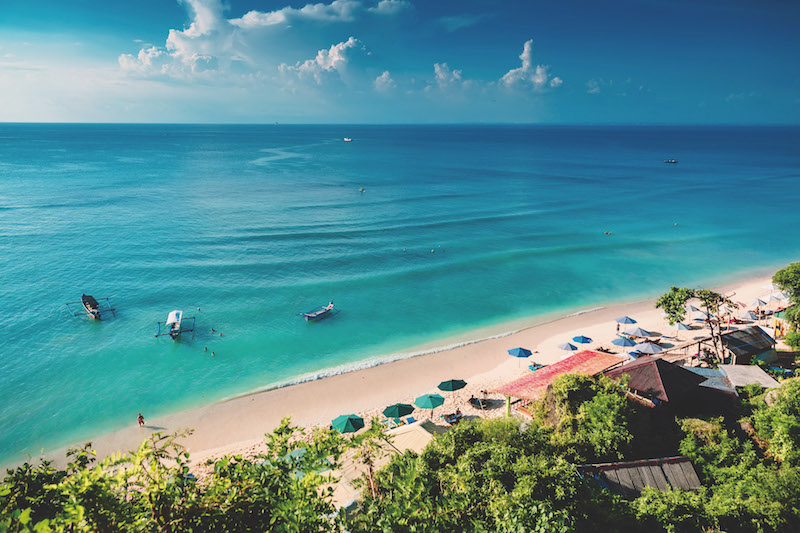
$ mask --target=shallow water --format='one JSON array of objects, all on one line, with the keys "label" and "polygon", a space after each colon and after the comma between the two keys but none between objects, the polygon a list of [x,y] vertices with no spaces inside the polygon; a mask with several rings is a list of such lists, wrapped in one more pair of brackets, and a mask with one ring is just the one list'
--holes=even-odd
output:
[{"label": "shallow water", "polygon": [[[139,411],[149,418],[384,355],[400,353],[437,339],[468,336],[469,331],[523,318],[655,295],[674,285],[712,284],[798,260],[800,245],[794,234],[800,189],[800,128],[774,127],[296,126],[18,125],[0,125],[0,394],[0,463],[133,423]],[[112,299],[117,315],[101,322],[69,316],[63,302],[79,300],[81,292]],[[197,330],[177,341],[152,336],[172,308],[197,317]],[[341,311],[334,319],[309,324],[296,314],[332,300]]]}]

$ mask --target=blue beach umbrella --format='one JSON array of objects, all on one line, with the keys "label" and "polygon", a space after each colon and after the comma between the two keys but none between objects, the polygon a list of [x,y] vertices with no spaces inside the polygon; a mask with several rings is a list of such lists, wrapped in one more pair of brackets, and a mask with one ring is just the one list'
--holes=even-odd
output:
[{"label": "blue beach umbrella", "polygon": [[657,345],[647,342],[639,344],[635,345],[635,351],[637,351],[646,354],[655,354],[659,353],[664,350]]},{"label": "blue beach umbrella", "polygon": [[637,323],[637,321],[627,316],[625,316],[615,319],[616,322],[622,324],[633,324]]},{"label": "blue beach umbrella", "polygon": [[529,357],[533,353],[529,350],[524,348],[519,347],[512,349],[508,350],[508,353],[514,357],[523,358]]},{"label": "blue beach umbrella", "polygon": [[576,346],[570,343],[562,343],[557,346],[559,349],[567,351],[573,351],[578,350]]},{"label": "blue beach umbrella", "polygon": [[637,337],[648,337],[652,335],[652,333],[639,327],[637,327],[630,330],[625,331],[626,334],[629,335]]},{"label": "blue beach umbrella", "polygon": [[756,320],[759,318],[758,317],[755,313],[755,312],[749,310],[744,312],[739,315],[742,319],[743,318],[751,320]]},{"label": "blue beach umbrella", "polygon": [[679,322],[677,323],[671,326],[671,327],[679,331],[691,330],[691,327],[683,323]]},{"label": "blue beach umbrella", "polygon": [[592,339],[582,335],[578,336],[572,338],[573,341],[584,344],[591,343]]},{"label": "blue beach umbrella", "polygon": [[617,346],[625,347],[629,347],[634,346],[638,343],[626,337],[620,337],[618,338],[613,340],[612,343],[613,344]]}]

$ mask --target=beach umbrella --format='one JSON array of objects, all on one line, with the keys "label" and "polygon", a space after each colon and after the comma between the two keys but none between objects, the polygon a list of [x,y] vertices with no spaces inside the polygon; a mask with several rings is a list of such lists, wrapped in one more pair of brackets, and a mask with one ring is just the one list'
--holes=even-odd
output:
[{"label": "beach umbrella", "polygon": [[683,323],[678,322],[678,323],[671,325],[670,327],[679,331],[687,330],[691,330],[691,327]]},{"label": "beach umbrella", "polygon": [[779,293],[769,293],[771,294],[761,297],[769,302],[779,302],[783,300],[778,294]]},{"label": "beach umbrella", "polygon": [[749,310],[744,312],[739,315],[742,319],[743,318],[751,320],[757,320],[758,316],[752,311]]},{"label": "beach umbrella", "polygon": [[770,283],[761,287],[772,291],[774,291],[780,289],[780,287],[773,283]]},{"label": "beach umbrella", "polygon": [[628,336],[629,335],[637,337],[648,337],[652,335],[652,333],[639,327],[637,327],[632,329],[625,332]]},{"label": "beach umbrella", "polygon": [[697,312],[701,310],[692,305],[688,305],[687,307],[688,311],[693,312]]},{"label": "beach umbrella", "polygon": [[353,433],[364,427],[364,422],[362,418],[352,414],[348,415],[341,415],[332,421],[332,428],[342,433]]},{"label": "beach umbrella", "polygon": [[397,418],[411,414],[414,410],[414,406],[407,404],[398,403],[393,405],[389,406],[382,411],[383,415],[389,418]]},{"label": "beach umbrella", "polygon": [[616,322],[622,324],[633,324],[637,323],[637,321],[627,316],[625,316],[615,319]]},{"label": "beach umbrella", "polygon": [[655,344],[646,342],[635,345],[635,350],[645,354],[655,354],[659,353],[664,350]]},{"label": "beach umbrella", "polygon": [[444,381],[439,384],[438,388],[443,391],[451,391],[449,392],[455,391],[461,389],[465,387],[467,383],[465,381],[458,379],[452,379],[450,380]]},{"label": "beach umbrella", "polygon": [[515,357],[521,358],[525,358],[530,356],[533,353],[529,350],[524,348],[515,348],[513,349],[507,350],[509,354]]},{"label": "beach umbrella", "polygon": [[615,346],[628,347],[634,346],[638,343],[626,337],[619,337],[619,338],[612,340],[612,344],[617,345]]},{"label": "beach umbrella", "polygon": [[748,306],[763,306],[767,304],[767,302],[759,298],[756,298],[748,303]]},{"label": "beach umbrella", "polygon": [[570,343],[562,343],[557,346],[559,349],[567,351],[573,351],[578,350],[576,346]]},{"label": "beach umbrella", "polygon": [[584,344],[593,342],[592,341],[592,339],[581,335],[579,336],[573,337],[573,341]]},{"label": "beach umbrella", "polygon": [[431,409],[431,418],[433,415],[433,410],[438,406],[442,405],[445,400],[441,395],[437,394],[427,394],[417,398],[414,403],[418,407],[424,409]]},{"label": "beach umbrella", "polygon": [[697,320],[703,320],[707,319],[711,315],[709,315],[703,311],[696,311],[693,315],[696,321]]}]

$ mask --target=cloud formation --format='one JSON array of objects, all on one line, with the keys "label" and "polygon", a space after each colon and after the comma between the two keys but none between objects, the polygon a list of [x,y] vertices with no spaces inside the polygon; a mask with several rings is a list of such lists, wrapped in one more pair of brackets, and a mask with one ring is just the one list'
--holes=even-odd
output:
[{"label": "cloud formation", "polygon": [[[227,6],[220,0],[178,0],[187,7],[191,18],[190,26],[184,30],[170,29],[164,47],[144,47],[136,54],[121,54],[117,60],[123,71],[140,76],[165,76],[177,78],[200,77],[210,77],[214,72],[225,73],[236,67],[255,73],[264,68],[275,68],[277,64],[267,65],[263,59],[269,51],[263,39],[264,31],[270,28],[291,28],[293,23],[305,22],[318,25],[353,22],[363,17],[389,17],[412,7],[406,0],[385,0],[369,5],[362,0],[334,0],[329,4],[322,3],[310,4],[297,8],[288,6],[271,12],[251,11],[238,18],[226,18]],[[300,70],[311,74],[317,80],[321,71],[338,70],[317,62],[325,59],[318,57]]]},{"label": "cloud formation", "polygon": [[392,78],[389,71],[385,71],[379,76],[374,80],[373,85],[376,91],[381,92],[388,92],[397,87],[396,82]]},{"label": "cloud formation", "polygon": [[284,63],[280,65],[279,69],[283,74],[294,73],[301,79],[313,78],[317,85],[322,84],[327,74],[336,72],[341,76],[345,71],[352,57],[354,52],[362,52],[366,53],[366,49],[360,41],[351,36],[347,41],[336,44],[327,49],[319,50],[315,58],[300,62],[294,66],[290,66]]},{"label": "cloud formation", "polygon": [[525,89],[540,90],[559,87],[563,82],[562,78],[555,76],[551,76],[548,65],[534,65],[533,50],[533,39],[524,42],[523,51],[519,57],[522,63],[520,67],[508,71],[500,80],[503,85],[509,89]]}]

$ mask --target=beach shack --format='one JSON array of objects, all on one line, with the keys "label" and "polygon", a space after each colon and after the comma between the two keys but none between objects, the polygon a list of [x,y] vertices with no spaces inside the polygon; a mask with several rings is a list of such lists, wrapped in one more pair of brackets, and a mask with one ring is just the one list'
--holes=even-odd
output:
[{"label": "beach shack", "polygon": [[[699,406],[707,407],[712,406],[716,409],[726,402],[730,397],[735,395],[735,390],[731,387],[724,391],[718,386],[711,386],[713,382],[707,385],[708,378],[697,374],[684,367],[669,362],[659,357],[648,356],[640,358],[630,364],[603,372],[608,377],[619,381],[624,375],[629,377],[627,387],[632,398],[649,407],[667,406],[680,411],[694,411]],[[726,398],[719,398],[722,393]]]},{"label": "beach shack", "polygon": [[720,365],[718,369],[726,374],[727,378],[734,387],[742,387],[753,384],[758,385],[764,388],[773,388],[780,387],[780,383],[764,371],[761,367],[754,365]]},{"label": "beach shack", "polygon": [[593,376],[600,374],[611,368],[621,365],[626,360],[618,356],[586,350],[584,350],[553,364],[547,366],[514,381],[505,384],[491,391],[506,396],[506,411],[510,416],[512,403],[527,402],[543,399],[548,386],[552,384],[555,379],[564,374],[579,374]]},{"label": "beach shack", "polygon": [[732,331],[722,334],[721,339],[726,351],[726,360],[730,356],[731,363],[739,365],[748,365],[759,361],[768,363],[777,360],[777,353],[775,349],[776,342],[768,333],[758,326],[753,326],[746,328]]},{"label": "beach shack", "polygon": [[628,499],[634,499],[640,496],[645,487],[652,487],[661,491],[674,490],[695,491],[700,489],[701,484],[692,464],[688,458],[681,456],[670,457],[614,463],[588,464],[576,466],[579,476],[593,480],[602,488]]}]

